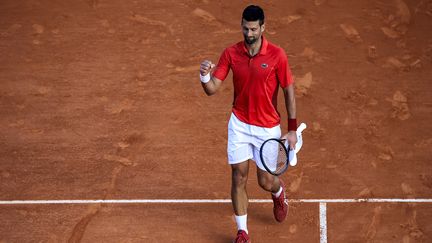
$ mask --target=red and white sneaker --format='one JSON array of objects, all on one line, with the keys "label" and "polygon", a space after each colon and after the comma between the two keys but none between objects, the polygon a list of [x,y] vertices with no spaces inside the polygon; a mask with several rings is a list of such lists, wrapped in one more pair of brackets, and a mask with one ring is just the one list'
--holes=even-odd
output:
[{"label": "red and white sneaker", "polygon": [[247,233],[243,230],[239,230],[237,234],[237,236],[235,240],[234,239],[233,243],[251,243],[250,239]]},{"label": "red and white sneaker", "polygon": [[285,186],[282,180],[280,180],[280,183],[282,188],[282,192],[278,198],[276,198],[272,193],[272,197],[274,205],[273,211],[276,221],[280,222],[284,221],[287,215],[288,209],[288,202],[286,201]]}]

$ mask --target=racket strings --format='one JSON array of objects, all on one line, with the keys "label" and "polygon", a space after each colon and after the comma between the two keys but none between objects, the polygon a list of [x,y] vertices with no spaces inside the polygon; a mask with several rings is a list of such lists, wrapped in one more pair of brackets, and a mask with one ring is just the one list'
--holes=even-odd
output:
[{"label": "racket strings", "polygon": [[267,167],[270,170],[274,173],[277,174],[283,173],[287,166],[287,162],[288,156],[287,151],[282,143],[276,140],[271,140],[266,142],[263,146],[262,151],[263,155],[262,157],[263,161],[262,161]]},{"label": "racket strings", "polygon": [[275,173],[280,173],[284,170],[287,163],[287,156],[288,156],[285,149],[282,144],[279,143],[278,150],[278,155],[276,169]]}]

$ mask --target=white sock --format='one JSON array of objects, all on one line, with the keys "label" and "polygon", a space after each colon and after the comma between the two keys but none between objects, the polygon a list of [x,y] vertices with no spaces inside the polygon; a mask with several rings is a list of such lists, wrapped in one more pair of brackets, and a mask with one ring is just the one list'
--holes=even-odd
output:
[{"label": "white sock", "polygon": [[282,187],[281,186],[277,193],[271,193],[277,198],[279,198],[280,194],[281,196],[282,191]]},{"label": "white sock", "polygon": [[247,233],[248,233],[247,226],[247,215],[248,214],[239,216],[235,215],[235,219],[236,221],[238,230],[243,230]]}]

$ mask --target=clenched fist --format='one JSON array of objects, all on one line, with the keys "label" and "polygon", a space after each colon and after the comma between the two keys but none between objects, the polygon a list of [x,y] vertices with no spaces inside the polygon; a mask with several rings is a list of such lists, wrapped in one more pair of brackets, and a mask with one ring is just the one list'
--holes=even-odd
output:
[{"label": "clenched fist", "polygon": [[208,60],[205,60],[201,63],[200,68],[200,74],[203,76],[205,76],[210,73],[210,72],[215,66],[216,65],[212,63],[212,62]]}]

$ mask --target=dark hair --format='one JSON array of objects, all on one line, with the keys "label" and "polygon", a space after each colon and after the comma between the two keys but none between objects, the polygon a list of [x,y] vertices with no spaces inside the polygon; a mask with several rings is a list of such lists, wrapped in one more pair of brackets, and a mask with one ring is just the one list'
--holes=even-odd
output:
[{"label": "dark hair", "polygon": [[262,8],[256,5],[248,5],[244,10],[241,18],[247,21],[255,21],[259,20],[259,24],[262,25],[264,24],[264,18],[265,20],[264,12]]}]

